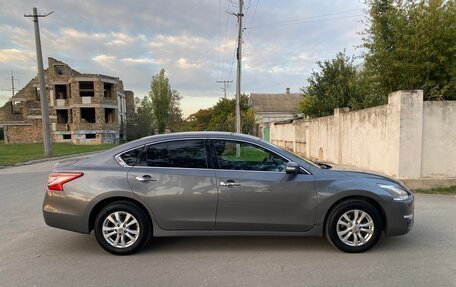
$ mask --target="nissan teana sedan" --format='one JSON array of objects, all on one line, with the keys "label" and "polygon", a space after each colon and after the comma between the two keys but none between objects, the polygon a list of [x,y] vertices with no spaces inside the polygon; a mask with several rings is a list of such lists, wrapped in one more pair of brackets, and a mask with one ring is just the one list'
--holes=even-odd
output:
[{"label": "nissan teana sedan", "polygon": [[228,235],[307,236],[325,236],[336,247],[346,252],[362,252],[374,247],[383,232],[387,235],[402,235],[410,231],[413,225],[414,210],[413,196],[409,190],[398,182],[382,176],[360,172],[335,170],[314,164],[296,155],[255,137],[233,133],[217,132],[189,132],[146,137],[81,160],[58,163],[49,177],[43,208],[45,222],[50,226],[88,234],[93,230],[99,244],[108,252],[119,255],[131,254],[139,250],[147,244],[151,237]]}]

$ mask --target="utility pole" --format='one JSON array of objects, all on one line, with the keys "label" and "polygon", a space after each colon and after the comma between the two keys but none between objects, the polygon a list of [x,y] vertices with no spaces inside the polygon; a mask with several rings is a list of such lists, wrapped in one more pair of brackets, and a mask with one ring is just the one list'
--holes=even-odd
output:
[{"label": "utility pole", "polygon": [[224,85],[224,87],[222,88],[224,91],[224,96],[225,100],[227,98],[226,94],[227,86],[228,83],[232,83],[232,80],[218,80],[215,82],[219,83],[223,83]]},{"label": "utility pole", "polygon": [[[12,93],[12,99],[15,96],[15,81],[13,71],[11,71],[11,89],[10,89]],[[11,109],[11,113],[14,113],[14,104],[13,100],[11,100],[10,105],[11,103],[10,107]]]},{"label": "utility pole", "polygon": [[241,77],[241,71],[242,49],[242,35],[243,29],[242,25],[243,11],[243,0],[239,0],[239,13],[236,15],[238,19],[238,35],[237,58],[237,69],[236,92],[236,131],[237,133],[241,133],[241,122],[240,109]]},{"label": "utility pole", "polygon": [[24,17],[33,17],[34,27],[36,48],[37,62],[39,80],[41,109],[42,119],[43,133],[44,149],[45,157],[52,157],[52,147],[50,133],[50,125],[48,105],[47,96],[44,73],[41,44],[38,19],[40,17],[46,17],[54,12],[53,11],[47,14],[38,14],[36,6],[33,9],[33,14],[24,14]]},{"label": "utility pole", "polygon": [[12,93],[12,97],[14,97],[15,93],[14,80],[14,76],[12,71],[11,74],[11,83],[12,89],[11,87]]}]

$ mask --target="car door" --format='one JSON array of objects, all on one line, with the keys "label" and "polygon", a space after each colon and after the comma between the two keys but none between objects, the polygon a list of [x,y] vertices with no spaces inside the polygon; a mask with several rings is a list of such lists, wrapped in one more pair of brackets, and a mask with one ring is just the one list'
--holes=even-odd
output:
[{"label": "car door", "polygon": [[215,230],[264,231],[307,231],[313,227],[315,219],[317,203],[315,181],[313,175],[308,173],[290,174],[285,173],[286,158],[255,144],[239,141],[211,139],[212,155],[216,163],[216,172],[219,195]]},{"label": "car door", "polygon": [[208,230],[214,228],[217,199],[217,189],[214,169],[209,166],[206,147],[206,141],[202,139],[190,139],[186,140],[176,140],[157,143],[145,146],[134,167],[129,170],[128,177],[129,183],[133,191],[150,207],[159,226],[164,229],[171,230]]}]

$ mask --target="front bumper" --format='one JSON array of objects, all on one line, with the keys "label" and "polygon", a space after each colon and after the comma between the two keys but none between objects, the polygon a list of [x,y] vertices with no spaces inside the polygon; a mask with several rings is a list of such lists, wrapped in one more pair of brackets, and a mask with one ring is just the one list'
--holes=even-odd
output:
[{"label": "front bumper", "polygon": [[387,225],[385,229],[385,233],[389,236],[402,235],[408,233],[412,228],[414,224],[414,198],[412,193],[407,200],[401,201],[393,201],[388,204],[385,211],[387,219]]}]

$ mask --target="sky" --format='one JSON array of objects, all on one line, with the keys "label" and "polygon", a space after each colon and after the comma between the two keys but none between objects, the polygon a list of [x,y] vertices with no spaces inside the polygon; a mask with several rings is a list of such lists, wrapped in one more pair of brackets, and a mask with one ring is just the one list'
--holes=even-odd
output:
[{"label": "sky", "polygon": [[[218,84],[216,80],[234,80],[227,88],[227,97],[234,97],[236,72],[235,54],[237,38],[237,18],[231,14],[239,12],[238,0],[112,0],[108,1],[64,0],[23,1],[0,0],[0,105],[11,97],[11,71],[14,75],[16,88],[22,88],[37,74],[33,22],[24,16],[37,6],[39,13],[55,11],[46,18],[40,18],[40,25],[44,64],[47,68],[47,57],[53,57],[66,63],[80,72],[103,74],[121,78],[126,90],[132,90],[139,99],[149,94],[151,78],[164,67],[172,88],[177,90],[183,97],[181,105],[185,116],[214,104],[223,96],[223,84]],[[290,0],[286,1],[268,0],[244,0],[244,21],[241,91],[245,93],[282,93],[288,87],[293,92],[299,92],[301,87],[305,86],[312,69],[316,69],[316,62],[334,58],[337,52],[345,50],[347,55],[360,55],[362,51],[358,47],[361,43],[365,5],[362,0]]]}]

